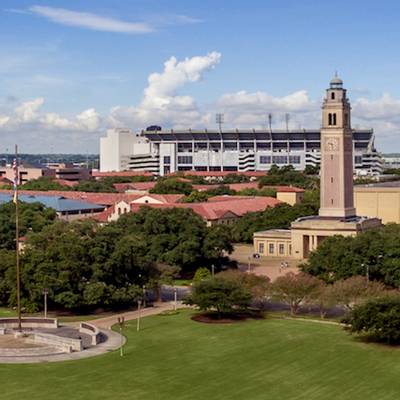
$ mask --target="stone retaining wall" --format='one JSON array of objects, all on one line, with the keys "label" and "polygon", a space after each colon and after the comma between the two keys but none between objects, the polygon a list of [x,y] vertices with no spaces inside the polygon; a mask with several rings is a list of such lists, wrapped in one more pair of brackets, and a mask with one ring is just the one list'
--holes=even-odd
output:
[{"label": "stone retaining wall", "polygon": [[100,343],[101,339],[101,333],[97,327],[91,324],[85,322],[81,322],[79,328],[79,332],[84,333],[90,336],[91,338],[91,344],[94,346]]},{"label": "stone retaining wall", "polygon": [[33,338],[34,342],[38,343],[42,343],[54,346],[63,348],[65,352],[80,351],[84,350],[83,349],[82,339],[76,339],[65,337],[55,335],[46,333],[34,333]]},{"label": "stone retaining wall", "polygon": [[[48,318],[32,317],[27,318],[21,318],[21,324],[22,328],[28,329],[45,328],[58,328],[58,320],[55,318]],[[18,318],[0,318],[0,327],[3,328],[14,329],[18,328]]]}]

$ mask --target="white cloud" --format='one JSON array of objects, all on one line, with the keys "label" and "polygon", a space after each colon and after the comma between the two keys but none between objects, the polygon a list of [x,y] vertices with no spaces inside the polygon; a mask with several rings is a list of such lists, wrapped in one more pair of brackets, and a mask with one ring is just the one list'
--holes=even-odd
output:
[{"label": "white cloud", "polygon": [[69,26],[75,26],[92,30],[99,31],[113,32],[133,34],[140,34],[152,32],[153,28],[148,24],[141,22],[128,22],[113,18],[97,15],[92,13],[72,11],[66,9],[35,5],[29,8],[30,11],[40,16],[44,17],[53,22]]},{"label": "white cloud", "polygon": [[[0,123],[1,143],[9,146],[17,140],[25,146],[26,151],[44,151],[50,147],[50,143],[54,146],[60,146],[59,151],[80,151],[87,148],[98,150],[98,139],[108,127],[128,127],[137,131],[151,124],[158,124],[165,128],[211,128],[215,127],[215,112],[223,112],[225,116],[225,128],[254,128],[265,127],[268,122],[268,112],[273,114],[273,128],[285,128],[285,112],[290,114],[290,129],[319,127],[321,117],[320,100],[312,100],[304,89],[282,96],[274,96],[266,92],[258,91],[254,92],[240,91],[221,95],[218,99],[206,106],[198,105],[192,96],[180,94],[180,90],[188,84],[195,83],[203,79],[207,72],[216,67],[222,58],[219,52],[211,52],[203,56],[196,56],[179,60],[173,57],[165,61],[162,71],[150,74],[140,102],[134,106],[114,106],[107,115],[100,115],[93,107],[72,115],[67,116],[44,111],[45,98],[40,97],[15,105],[16,101],[5,103],[0,110]],[[400,100],[389,94],[384,94],[380,98],[372,100],[364,96],[353,101],[353,127],[374,128],[379,150],[388,150],[399,144],[400,120]]]},{"label": "white cloud", "polygon": [[135,107],[116,107],[111,110],[110,123],[115,126],[127,125],[138,129],[152,123],[187,126],[192,125],[200,120],[202,116],[193,97],[178,95],[177,90],[188,83],[198,82],[207,70],[213,69],[220,61],[222,55],[215,51],[203,56],[197,56],[179,61],[173,56],[165,62],[163,72],[150,74],[148,81],[148,85],[145,89],[143,98],[139,105]]}]

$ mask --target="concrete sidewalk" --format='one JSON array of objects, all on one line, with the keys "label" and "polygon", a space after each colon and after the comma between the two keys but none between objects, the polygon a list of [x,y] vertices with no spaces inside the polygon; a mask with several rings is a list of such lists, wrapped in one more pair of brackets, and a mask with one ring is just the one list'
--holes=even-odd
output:
[{"label": "concrete sidewalk", "polygon": [[[108,317],[87,321],[91,324],[96,326],[100,329],[111,329],[112,326],[118,323],[118,317],[124,317],[126,321],[133,320],[137,319],[139,315],[139,310],[125,312]],[[146,308],[140,310],[140,316],[145,317],[158,314],[165,311],[173,310],[174,306],[173,302],[161,302],[153,304],[155,306]],[[183,302],[177,302],[177,308],[187,307],[181,303]]]}]

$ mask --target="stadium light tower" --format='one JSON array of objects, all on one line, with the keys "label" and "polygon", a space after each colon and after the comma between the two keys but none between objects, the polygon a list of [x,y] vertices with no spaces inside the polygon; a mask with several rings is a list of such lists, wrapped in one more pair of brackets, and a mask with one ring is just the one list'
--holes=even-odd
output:
[{"label": "stadium light tower", "polygon": [[268,117],[269,129],[270,133],[272,133],[272,113],[268,113]]},{"label": "stadium light tower", "polygon": [[219,130],[221,133],[222,129],[222,125],[224,122],[224,114],[222,113],[217,113],[216,116],[216,123],[217,123],[219,127]]},{"label": "stadium light tower", "polygon": [[286,127],[286,131],[289,132],[289,128],[290,114],[288,113],[286,113],[285,116]]}]

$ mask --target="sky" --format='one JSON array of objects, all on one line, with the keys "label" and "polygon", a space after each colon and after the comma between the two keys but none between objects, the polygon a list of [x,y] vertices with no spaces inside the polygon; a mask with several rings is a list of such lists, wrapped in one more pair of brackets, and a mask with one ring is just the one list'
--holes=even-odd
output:
[{"label": "sky", "polygon": [[224,113],[224,128],[259,128],[267,126],[268,113],[272,113],[273,128],[283,128],[286,112],[290,115],[289,129],[320,127],[320,109],[325,90],[336,70],[343,80],[353,107],[352,127],[374,128],[377,149],[384,152],[400,152],[400,30],[398,24],[400,5],[399,1],[339,0],[333,2],[312,0],[129,0],[46,0],[1,0],[0,5],[0,153],[10,151],[17,142],[21,152],[30,153],[98,153],[99,139],[111,127],[125,127],[138,131],[154,124],[167,128],[215,128],[215,113]]}]

